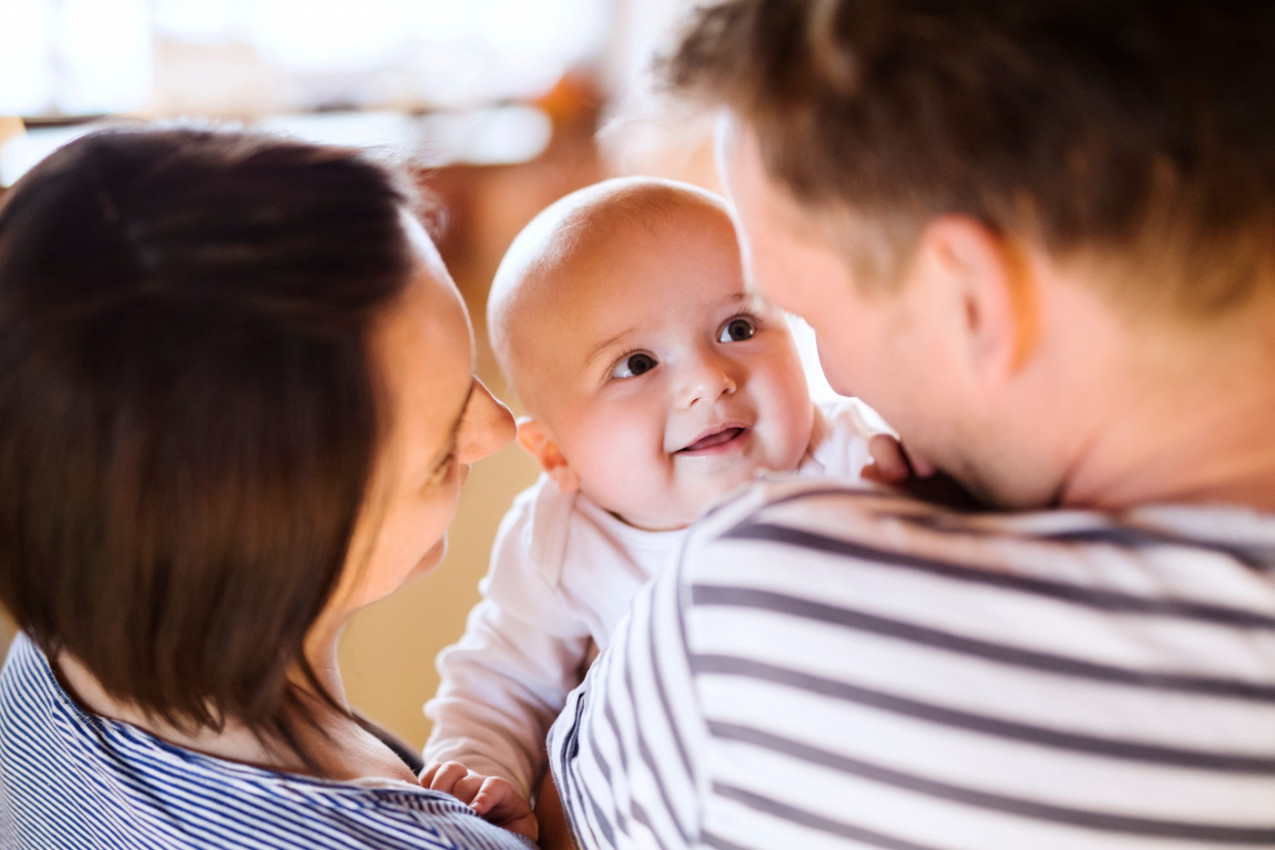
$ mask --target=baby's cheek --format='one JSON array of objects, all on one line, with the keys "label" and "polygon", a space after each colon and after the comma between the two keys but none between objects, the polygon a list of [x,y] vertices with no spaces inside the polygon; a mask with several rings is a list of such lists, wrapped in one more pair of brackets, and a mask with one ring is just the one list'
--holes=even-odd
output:
[{"label": "baby's cheek", "polygon": [[795,469],[808,450],[814,423],[814,406],[806,393],[779,393],[767,405],[763,428],[766,444],[766,465],[770,468],[783,471]]},{"label": "baby's cheek", "polygon": [[642,502],[651,498],[664,488],[670,475],[671,460],[662,451],[656,452],[651,448],[649,439],[645,439],[628,429],[621,428],[611,431],[611,439],[597,446],[589,469],[584,470],[584,477],[593,479],[598,488],[607,491],[614,500],[622,502]]}]

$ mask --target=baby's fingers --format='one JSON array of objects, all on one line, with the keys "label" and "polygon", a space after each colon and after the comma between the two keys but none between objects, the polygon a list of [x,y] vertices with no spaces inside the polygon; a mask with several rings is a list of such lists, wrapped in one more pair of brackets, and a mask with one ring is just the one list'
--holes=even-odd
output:
[{"label": "baby's fingers", "polygon": [[457,786],[467,777],[469,772],[465,766],[457,762],[445,762],[432,765],[422,775],[420,781],[422,786],[445,793],[452,794],[459,797]]},{"label": "baby's fingers", "polygon": [[510,783],[502,777],[486,777],[470,805],[475,812],[489,821],[535,841],[538,836],[538,823],[527,801],[517,794]]},{"label": "baby's fingers", "polygon": [[434,762],[427,766],[418,777],[418,781],[423,787],[430,788],[436,774],[443,764],[439,762]]},{"label": "baby's fingers", "polygon": [[521,801],[521,797],[517,795],[508,781],[500,777],[493,776],[485,778],[470,804],[477,814],[486,816],[491,812],[508,806],[510,799]]}]

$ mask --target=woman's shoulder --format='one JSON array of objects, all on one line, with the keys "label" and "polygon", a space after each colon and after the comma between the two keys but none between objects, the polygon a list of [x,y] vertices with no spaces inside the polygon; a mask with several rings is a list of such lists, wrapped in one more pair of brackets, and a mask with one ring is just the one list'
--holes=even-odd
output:
[{"label": "woman's shoulder", "polygon": [[283,773],[201,754],[169,744],[138,728],[85,713],[61,688],[43,653],[23,634],[15,639],[0,679],[0,820],[0,837],[7,848],[55,847],[88,835],[104,846],[160,846],[178,848],[223,848],[253,846],[323,848],[504,848],[522,850],[527,846],[519,837],[484,822],[454,797],[392,780],[341,782]]}]

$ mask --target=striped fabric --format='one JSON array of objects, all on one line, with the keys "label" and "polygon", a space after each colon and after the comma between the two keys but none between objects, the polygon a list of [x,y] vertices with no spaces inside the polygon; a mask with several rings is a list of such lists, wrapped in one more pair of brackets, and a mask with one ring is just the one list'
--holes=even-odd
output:
[{"label": "striped fabric", "polygon": [[531,844],[480,819],[453,797],[388,780],[374,785],[332,782],[273,772],[201,755],[169,745],[132,726],[85,714],[58,685],[43,654],[22,634],[14,642],[0,678],[0,847],[39,850],[58,848],[328,848],[346,850],[381,848],[419,848],[463,850],[526,850]]},{"label": "striped fabric", "polygon": [[889,848],[893,850],[1144,850],[1275,847],[1275,518],[1224,508],[1155,508],[1114,515],[1074,512],[964,516],[873,491],[808,482],[764,483],[700,521],[676,563],[639,597],[631,616],[550,733],[550,762],[571,824],[583,848]]}]

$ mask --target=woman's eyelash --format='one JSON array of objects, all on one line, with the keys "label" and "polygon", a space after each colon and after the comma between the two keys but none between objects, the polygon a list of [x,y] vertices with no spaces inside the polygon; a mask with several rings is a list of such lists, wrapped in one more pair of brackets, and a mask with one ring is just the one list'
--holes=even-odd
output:
[{"label": "woman's eyelash", "polygon": [[455,461],[457,456],[455,447],[453,446],[435,468],[431,474],[429,480],[431,484],[436,482],[448,472]]}]

